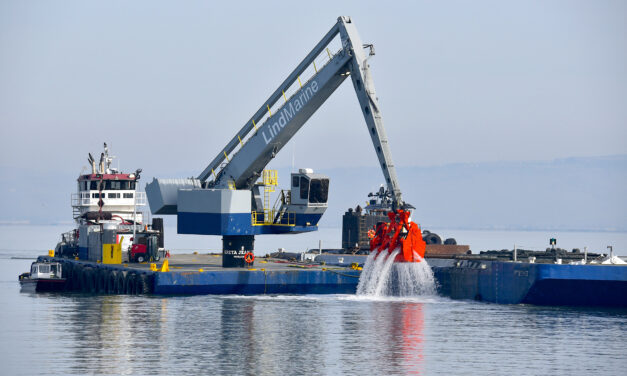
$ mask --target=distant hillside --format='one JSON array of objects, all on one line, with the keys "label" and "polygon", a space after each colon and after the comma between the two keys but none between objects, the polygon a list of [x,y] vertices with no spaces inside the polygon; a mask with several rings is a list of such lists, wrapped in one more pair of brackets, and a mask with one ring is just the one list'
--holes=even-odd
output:
[{"label": "distant hillside", "polygon": [[[606,157],[562,159],[542,162],[516,162],[457,164],[427,167],[400,167],[398,173],[405,200],[417,207],[414,219],[427,228],[508,229],[530,229],[627,231],[627,155]],[[0,172],[0,224],[29,222],[37,224],[71,222],[70,193],[75,191],[76,172],[39,172],[2,168]],[[331,177],[330,207],[319,225],[329,227],[341,226],[341,216],[348,207],[363,206],[369,192],[376,190],[383,180],[380,170],[375,167],[361,168],[342,168],[320,171]],[[288,183],[289,169],[283,169],[279,172],[281,187]],[[164,177],[192,175],[187,172],[165,174]],[[144,174],[142,186],[153,178]]]},{"label": "distant hillside", "polygon": [[[428,167],[400,167],[398,173],[405,200],[417,207],[414,219],[427,227],[482,229],[537,229],[627,231],[627,155],[609,157],[587,158],[572,158],[541,162],[517,162],[458,164]],[[323,171],[333,178],[329,212],[324,219],[323,225],[337,226],[341,223],[340,214],[349,207],[364,203],[368,192],[377,188],[376,182],[383,182],[382,173],[376,168],[359,168]]]}]

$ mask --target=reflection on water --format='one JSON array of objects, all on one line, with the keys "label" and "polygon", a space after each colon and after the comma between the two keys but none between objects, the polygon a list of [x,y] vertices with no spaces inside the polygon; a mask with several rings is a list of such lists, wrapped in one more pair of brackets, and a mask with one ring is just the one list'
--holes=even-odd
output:
[{"label": "reflection on water", "polygon": [[[512,307],[437,299],[428,301],[366,300],[348,296],[214,297],[209,296],[164,298],[122,296],[40,295],[26,297],[39,309],[30,312],[28,330],[20,334],[28,343],[28,353],[11,352],[18,358],[9,359],[11,373],[30,374],[43,363],[28,363],[35,359],[45,361],[50,372],[58,374],[173,374],[182,372],[228,374],[328,374],[366,372],[372,374],[495,373],[526,370],[533,374],[547,368],[572,373],[602,369],[611,374],[624,366],[622,333],[627,329],[624,311],[573,310],[518,306]],[[577,353],[587,355],[583,358],[572,357]],[[44,341],[32,341],[42,335]]]}]

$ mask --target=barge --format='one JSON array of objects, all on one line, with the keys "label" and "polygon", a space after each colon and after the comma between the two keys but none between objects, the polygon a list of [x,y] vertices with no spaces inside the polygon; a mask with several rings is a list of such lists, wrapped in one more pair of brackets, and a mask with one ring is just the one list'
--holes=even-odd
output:
[{"label": "barge", "polygon": [[301,263],[269,258],[259,261],[259,268],[222,268],[222,256],[218,254],[186,254],[184,255],[172,255],[157,267],[153,264],[143,263],[112,265],[44,256],[39,257],[38,262],[57,262],[63,265],[64,277],[67,281],[63,290],[70,292],[78,292],[100,294],[126,294],[131,295],[146,294],[169,295],[220,294],[253,295],[260,294],[348,294],[355,293],[360,273],[359,267],[353,266],[328,266],[317,263]]},{"label": "barge", "polygon": [[[220,254],[197,254],[173,255],[155,268],[148,263],[111,265],[45,256],[39,257],[38,262],[48,263],[57,262],[62,264],[63,276],[67,281],[63,291],[76,291],[85,293],[118,294],[190,295],[197,294],[227,294],[246,295],[269,294],[355,294],[361,272],[360,267],[367,260],[365,255],[322,254],[312,255],[313,260],[293,261],[271,257],[260,259],[256,268],[223,268]],[[473,259],[465,257],[426,259],[433,271],[438,294],[453,299],[471,300],[502,304],[528,304],[541,305],[627,307],[627,267],[623,265],[587,264],[588,265],[503,261],[475,254]]]}]

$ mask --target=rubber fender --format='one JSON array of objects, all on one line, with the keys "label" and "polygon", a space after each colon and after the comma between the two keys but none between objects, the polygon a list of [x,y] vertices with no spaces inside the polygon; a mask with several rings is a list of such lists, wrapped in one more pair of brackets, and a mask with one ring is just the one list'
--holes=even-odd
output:
[{"label": "rubber fender", "polygon": [[72,282],[72,263],[68,262],[64,262],[63,264],[62,262],[62,278],[66,278],[65,289],[66,291],[70,291],[73,289]]},{"label": "rubber fender", "polygon": [[455,239],[453,238],[447,238],[444,242],[445,245],[457,245],[457,243]]},{"label": "rubber fender", "polygon": [[95,282],[94,284],[95,279],[94,270],[90,267],[86,267],[82,269],[81,278],[81,291],[87,293],[94,293],[95,291]]},{"label": "rubber fender", "polygon": [[78,264],[74,264],[72,268],[71,281],[72,286],[71,286],[73,291],[80,291],[81,287],[82,271],[83,267],[82,266]]},{"label": "rubber fender", "polygon": [[126,275],[125,288],[125,293],[129,295],[134,295],[135,293],[135,274],[133,273],[129,273]]},{"label": "rubber fender", "polygon": [[109,294],[115,294],[116,292],[116,284],[117,272],[113,270],[107,272],[107,279],[106,292]]},{"label": "rubber fender", "polygon": [[434,233],[430,233],[422,238],[424,240],[426,244],[433,244],[435,245],[442,244],[442,240],[441,240],[440,236]]},{"label": "rubber fender", "polygon": [[144,275],[146,281],[144,290],[146,294],[153,294],[154,292],[154,283],[156,276],[155,278],[156,273],[151,273],[153,274],[148,274]]},{"label": "rubber fender", "polygon": [[133,280],[134,284],[133,290],[134,288],[134,294],[138,295],[139,294],[143,294],[143,286],[142,282],[141,275],[135,275],[134,282]]},{"label": "rubber fender", "polygon": [[117,273],[115,281],[115,290],[116,294],[124,294],[125,292],[125,277],[124,272],[121,271]]},{"label": "rubber fender", "polygon": [[97,293],[102,294],[103,294],[107,292],[107,283],[108,283],[107,279],[108,275],[107,270],[103,269],[97,269],[97,280],[96,289]]}]

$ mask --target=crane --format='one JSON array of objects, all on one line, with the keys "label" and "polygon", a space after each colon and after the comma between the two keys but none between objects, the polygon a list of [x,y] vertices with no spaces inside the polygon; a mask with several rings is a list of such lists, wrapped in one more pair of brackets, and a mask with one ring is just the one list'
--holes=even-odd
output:
[{"label": "crane", "polygon": [[[267,196],[277,182],[275,174],[264,168],[344,81],[350,76],[381,168],[394,209],[409,209],[414,208],[403,201],[368,61],[375,53],[373,44],[363,44],[350,17],[342,16],[319,42],[257,110],[246,123],[196,178],[180,179],[155,179],[145,187],[152,214],[177,214],[177,231],[181,234],[223,235],[223,266],[241,266],[245,255],[254,249],[254,235],[293,233],[314,231],[327,206],[329,179],[308,169],[300,169],[298,173],[292,173],[290,191],[281,191],[279,205],[273,209],[268,208]],[[313,74],[306,80],[303,75],[313,67]],[[337,42],[339,37],[340,47],[334,50],[332,42]],[[327,58],[322,64],[316,62],[322,56]]]}]

